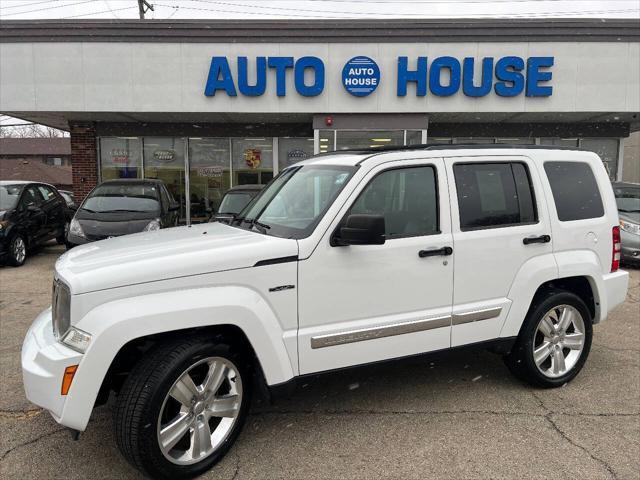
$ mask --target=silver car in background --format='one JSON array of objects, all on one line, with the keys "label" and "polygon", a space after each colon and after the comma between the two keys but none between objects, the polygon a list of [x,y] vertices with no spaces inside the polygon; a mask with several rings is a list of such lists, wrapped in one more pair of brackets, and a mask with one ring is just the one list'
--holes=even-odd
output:
[{"label": "silver car in background", "polygon": [[640,262],[640,184],[618,182],[612,183],[619,214],[622,249],[622,260],[628,262]]}]

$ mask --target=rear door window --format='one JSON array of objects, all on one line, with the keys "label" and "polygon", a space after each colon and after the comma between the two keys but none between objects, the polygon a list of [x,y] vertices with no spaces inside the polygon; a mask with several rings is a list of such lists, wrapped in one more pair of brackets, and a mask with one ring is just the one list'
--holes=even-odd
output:
[{"label": "rear door window", "polygon": [[535,198],[527,168],[524,164],[518,162],[480,163],[457,164],[453,167],[457,191],[461,231],[478,229],[495,228],[537,222],[537,212],[535,206]]},{"label": "rear door window", "polygon": [[580,220],[592,218],[598,218],[604,216],[604,210],[602,201],[595,177],[590,166],[584,162],[545,162],[544,167],[552,192],[559,220],[564,221]]}]

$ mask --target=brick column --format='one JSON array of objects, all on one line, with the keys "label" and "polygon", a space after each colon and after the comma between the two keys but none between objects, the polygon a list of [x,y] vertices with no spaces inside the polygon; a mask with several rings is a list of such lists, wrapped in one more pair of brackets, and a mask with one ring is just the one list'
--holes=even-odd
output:
[{"label": "brick column", "polygon": [[94,125],[91,123],[75,123],[70,125],[70,137],[73,189],[75,198],[78,203],[82,201],[91,190],[97,185],[98,175],[97,142]]}]

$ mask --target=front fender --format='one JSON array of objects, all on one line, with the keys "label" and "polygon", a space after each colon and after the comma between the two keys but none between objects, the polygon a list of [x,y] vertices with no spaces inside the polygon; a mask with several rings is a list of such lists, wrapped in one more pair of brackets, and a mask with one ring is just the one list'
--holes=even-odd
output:
[{"label": "front fender", "polygon": [[81,361],[65,404],[63,416],[68,412],[83,423],[78,429],[83,430],[87,423],[100,387],[109,367],[119,350],[128,342],[149,335],[197,327],[230,324],[239,327],[248,338],[258,358],[268,384],[272,385],[290,380],[295,374],[291,358],[296,358],[295,331],[288,332],[283,330],[270,306],[259,293],[249,288],[240,286],[224,286],[182,290],[152,294],[117,300],[100,305],[85,315],[75,326],[91,334],[93,339]]}]

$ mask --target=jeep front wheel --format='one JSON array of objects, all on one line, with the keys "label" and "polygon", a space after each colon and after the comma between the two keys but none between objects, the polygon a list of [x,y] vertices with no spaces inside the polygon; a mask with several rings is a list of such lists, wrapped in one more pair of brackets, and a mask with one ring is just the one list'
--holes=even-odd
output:
[{"label": "jeep front wheel", "polygon": [[246,417],[249,406],[251,389],[250,371],[243,355],[222,341],[213,344],[201,339],[190,339],[172,342],[158,347],[137,364],[127,378],[119,395],[114,415],[115,436],[120,449],[129,462],[152,478],[191,478],[200,475],[217,463],[229,449],[239,434]]}]

